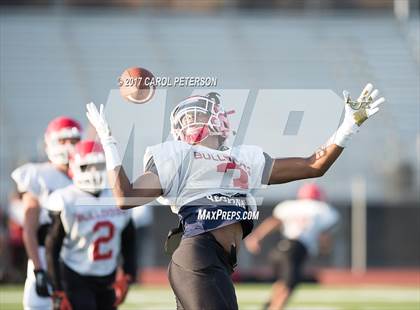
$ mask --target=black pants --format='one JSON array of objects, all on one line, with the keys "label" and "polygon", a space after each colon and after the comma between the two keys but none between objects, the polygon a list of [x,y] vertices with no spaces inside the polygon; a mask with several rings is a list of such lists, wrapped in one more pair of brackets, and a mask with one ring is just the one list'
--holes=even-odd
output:
[{"label": "black pants", "polygon": [[307,257],[307,251],[305,246],[300,242],[296,240],[284,239],[278,243],[275,249],[272,250],[269,255],[270,260],[273,264],[276,275],[278,279],[284,281],[286,286],[291,290],[301,281],[302,275],[302,271],[304,263]]},{"label": "black pants", "polygon": [[169,267],[169,280],[177,300],[177,309],[198,310],[210,309],[213,310],[223,310],[238,309],[236,296],[231,276],[233,269],[236,264],[236,251],[233,247],[232,253],[227,253],[221,245],[216,240],[210,232],[196,236],[183,239],[179,246],[173,254]]},{"label": "black pants", "polygon": [[77,273],[65,265],[61,264],[63,279],[63,287],[72,306],[73,310],[115,310],[114,304],[115,300],[115,294],[112,285],[115,279],[115,272],[110,275],[104,276],[84,276]]}]

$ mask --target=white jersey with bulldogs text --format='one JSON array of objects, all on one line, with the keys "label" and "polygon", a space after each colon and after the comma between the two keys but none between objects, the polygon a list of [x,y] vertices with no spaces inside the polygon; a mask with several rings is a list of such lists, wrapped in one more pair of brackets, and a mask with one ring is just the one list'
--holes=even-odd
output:
[{"label": "white jersey with bulldogs text", "polygon": [[301,199],[303,200],[296,200],[284,201],[276,206],[273,211],[273,216],[281,220],[282,222],[282,229],[283,235],[289,239],[298,240],[302,242],[306,247],[311,255],[316,255],[318,252],[319,237],[321,233],[326,231],[335,225],[339,219],[339,215],[337,211],[325,202],[313,200]]},{"label": "white jersey with bulldogs text", "polygon": [[54,193],[50,196],[48,205],[51,211],[60,212],[60,217],[66,234],[60,255],[62,261],[70,268],[81,275],[103,276],[111,274],[117,267],[121,244],[121,236],[122,232],[129,222],[131,217],[131,212],[122,210],[117,207],[111,191],[107,190],[102,191],[98,197],[81,190],[74,185],[71,185]]},{"label": "white jersey with bulldogs text", "polygon": [[19,167],[12,172],[11,177],[16,183],[19,192],[28,192],[38,199],[39,204],[41,208],[40,212],[39,221],[40,225],[52,222],[51,221],[48,212],[45,208],[47,203],[48,197],[52,192],[60,188],[62,188],[72,184],[72,180],[64,173],[58,170],[53,164],[48,162],[44,163],[28,163]]},{"label": "white jersey with bulldogs text", "polygon": [[212,194],[222,194],[228,196],[238,194],[247,194],[248,206],[255,207],[256,203],[252,195],[253,190],[261,188],[262,177],[265,165],[265,159],[262,149],[256,146],[243,145],[223,150],[217,150],[198,145],[191,145],[181,141],[167,141],[147,148],[144,158],[144,169],[152,157],[155,164],[163,190],[163,194],[158,201],[171,206],[173,212],[177,213],[184,204]]}]

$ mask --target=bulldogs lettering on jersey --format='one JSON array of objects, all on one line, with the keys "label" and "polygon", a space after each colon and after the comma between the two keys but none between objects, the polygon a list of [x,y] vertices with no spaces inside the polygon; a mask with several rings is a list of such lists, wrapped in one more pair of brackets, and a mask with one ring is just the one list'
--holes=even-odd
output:
[{"label": "bulldogs lettering on jersey", "polygon": [[45,224],[51,222],[48,213],[45,209],[49,194],[57,189],[65,187],[73,183],[67,175],[55,168],[53,164],[46,162],[48,163],[29,163],[19,167],[12,172],[11,177],[16,183],[19,192],[29,192],[37,198],[41,208],[39,220],[40,224]]},{"label": "bulldogs lettering on jersey", "polygon": [[262,186],[262,177],[266,162],[262,149],[256,146],[248,146],[244,145],[225,150],[217,150],[198,145],[190,145],[181,141],[169,141],[147,148],[144,158],[144,168],[152,157],[156,166],[161,184],[164,191],[160,201],[171,206],[174,213],[178,213],[182,206],[200,198],[213,194],[221,194],[229,196],[239,194],[247,195],[250,205],[255,205],[255,201],[252,196],[252,191]]},{"label": "bulldogs lettering on jersey", "polygon": [[116,269],[118,256],[120,252],[121,240],[121,234],[131,218],[131,212],[118,209],[114,199],[110,190],[103,190],[98,198],[86,192],[82,191],[74,185],[70,185],[51,194],[48,205],[50,210],[56,212],[60,212],[60,217],[66,234],[61,251],[60,256],[64,263],[69,267],[80,274],[85,275],[101,276],[108,275]]}]

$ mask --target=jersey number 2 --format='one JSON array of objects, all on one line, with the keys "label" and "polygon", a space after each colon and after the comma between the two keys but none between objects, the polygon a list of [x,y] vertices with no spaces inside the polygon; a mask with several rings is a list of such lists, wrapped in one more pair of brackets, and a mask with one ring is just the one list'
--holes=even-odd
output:
[{"label": "jersey number 2", "polygon": [[113,238],[115,229],[113,224],[109,221],[101,221],[96,223],[93,229],[94,233],[95,232],[102,228],[106,231],[106,235],[100,237],[96,239],[94,243],[93,254],[93,259],[94,261],[99,260],[103,260],[108,259],[112,257],[112,249],[109,250],[105,252],[101,252],[100,249],[101,244],[107,243],[108,242]]}]

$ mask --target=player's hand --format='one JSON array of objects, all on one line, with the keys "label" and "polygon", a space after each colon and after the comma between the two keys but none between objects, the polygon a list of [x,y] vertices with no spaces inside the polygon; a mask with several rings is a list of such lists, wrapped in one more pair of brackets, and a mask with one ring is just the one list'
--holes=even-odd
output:
[{"label": "player's hand", "polygon": [[72,310],[72,307],[68,298],[64,291],[55,291],[53,294],[52,299],[53,297],[53,310]]},{"label": "player's hand", "polygon": [[122,275],[118,275],[116,280],[113,285],[113,286],[115,293],[116,299],[114,305],[116,307],[123,303],[125,299],[129,289],[129,285],[131,281],[132,280],[130,275],[124,274],[120,274]]},{"label": "player's hand", "polygon": [[106,160],[106,166],[107,170],[112,170],[117,167],[122,165],[122,161],[117,150],[116,145],[117,143],[115,139],[112,135],[107,121],[104,114],[104,107],[101,103],[99,111],[93,102],[86,105],[87,110],[86,115],[88,119],[97,132],[101,143],[104,149]]},{"label": "player's hand", "polygon": [[47,274],[45,270],[39,269],[35,270],[34,269],[35,279],[35,284],[36,292],[39,296],[43,297],[47,297],[51,296],[52,288],[52,286],[50,282]]},{"label": "player's hand", "polygon": [[386,101],[384,97],[377,99],[379,92],[377,89],[373,90],[373,85],[369,82],[365,87],[360,95],[355,102],[352,100],[348,91],[344,90],[343,94],[345,102],[345,115],[343,123],[347,123],[355,131],[369,118],[371,117],[379,111],[379,105]]},{"label": "player's hand", "polygon": [[333,143],[344,148],[348,143],[352,136],[358,132],[362,124],[369,118],[376,114],[379,110],[379,106],[386,101],[384,97],[377,99],[379,92],[377,89],[373,90],[373,84],[368,83],[357,100],[353,101],[350,96],[349,92],[343,90],[343,94],[345,102],[345,115],[342,123],[334,134],[327,143],[329,144]]},{"label": "player's hand", "polygon": [[256,254],[260,253],[261,250],[260,243],[255,237],[249,236],[251,237],[245,238],[244,243],[245,241],[245,245],[249,252]]},{"label": "player's hand", "polygon": [[99,112],[96,106],[93,102],[91,102],[86,105],[87,110],[86,115],[89,121],[95,129],[101,141],[108,140],[111,136],[111,134],[109,126],[104,114],[104,108],[103,104],[100,105]]}]

